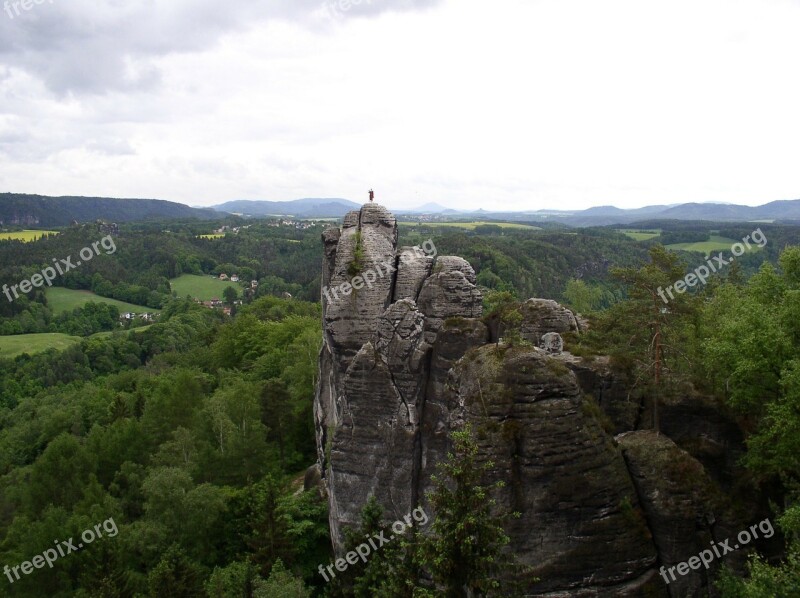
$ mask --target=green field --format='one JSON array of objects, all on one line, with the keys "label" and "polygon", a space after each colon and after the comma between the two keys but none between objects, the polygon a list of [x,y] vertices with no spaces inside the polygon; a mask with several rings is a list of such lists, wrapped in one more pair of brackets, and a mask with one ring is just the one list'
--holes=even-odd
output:
[{"label": "green field", "polygon": [[209,239],[213,239],[224,238],[226,234],[222,233],[215,233],[213,234],[208,234],[198,235],[199,238]]},{"label": "green field", "polygon": [[[668,245],[665,247],[672,250],[679,250],[701,252],[708,256],[710,253],[719,251],[730,250],[731,246],[737,242],[736,240],[723,237],[716,235],[712,235],[708,241],[703,242],[683,243]],[[755,246],[747,251],[751,251],[757,249]]]},{"label": "green field", "polygon": [[0,233],[0,240],[20,240],[24,242],[29,242],[37,240],[48,234],[58,234],[58,232],[56,231],[23,230],[18,232],[10,232]]},{"label": "green field", "polygon": [[540,227],[516,223],[481,221],[475,221],[471,222],[422,222],[421,224],[417,222],[398,222],[399,225],[404,226],[442,227],[446,227],[461,228],[469,230],[473,230],[478,226],[491,225],[506,229],[516,229],[541,230]]},{"label": "green field", "polygon": [[66,311],[70,311],[85,304],[90,301],[115,305],[119,308],[120,313],[130,312],[141,313],[147,312],[152,313],[160,313],[159,309],[136,305],[112,299],[99,296],[89,291],[68,289],[60,287],[50,287],[45,291],[49,307],[54,314],[58,314]]},{"label": "green field", "polygon": [[33,334],[4,336],[0,336],[0,358],[13,358],[24,353],[32,354],[41,352],[51,348],[61,350],[81,341],[81,338],[59,333],[44,333],[40,334]]},{"label": "green field", "polygon": [[617,231],[637,241],[642,241],[654,238],[659,236],[661,232],[660,230],[644,230],[627,229],[623,230],[619,230]]},{"label": "green field", "polygon": [[234,283],[230,281],[221,281],[208,275],[197,275],[185,274],[177,278],[170,280],[171,289],[177,292],[178,297],[184,297],[187,295],[202,301],[210,300],[214,298],[222,299],[224,289],[230,286],[236,289],[241,296],[241,287],[239,283]]}]

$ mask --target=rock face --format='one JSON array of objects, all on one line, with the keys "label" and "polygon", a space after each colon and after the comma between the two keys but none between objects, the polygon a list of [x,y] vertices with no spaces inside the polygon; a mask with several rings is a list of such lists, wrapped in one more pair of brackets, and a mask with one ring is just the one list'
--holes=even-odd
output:
[{"label": "rock face", "polygon": [[[617,438],[643,506],[649,526],[653,533],[662,564],[667,570],[708,548],[712,542],[724,540],[736,533],[736,529],[725,524],[733,520],[726,495],[716,488],[702,465],[665,436],[649,430],[621,434]],[[691,570],[685,575],[674,575],[675,580],[666,572],[671,596],[704,597],[712,574],[717,572],[720,565],[715,558],[707,569]],[[734,560],[743,558],[740,554],[731,556]]]},{"label": "rock face", "polygon": [[[423,443],[421,432],[426,393],[429,384],[431,353],[438,334],[449,318],[481,316],[482,298],[475,284],[475,272],[465,260],[455,257],[436,257],[406,248],[397,251],[397,229],[394,217],[383,206],[369,204],[345,217],[342,230],[324,232],[323,304],[324,340],[320,358],[320,375],[315,408],[319,460],[331,507],[331,528],[335,546],[342,546],[342,526],[357,524],[365,499],[373,494],[393,518],[405,515],[418,504],[420,475],[427,463],[438,461],[441,450],[446,450],[446,430]],[[471,345],[463,340],[453,343],[440,343],[440,360],[448,362],[459,359]],[[356,277],[366,282],[361,288],[348,293],[346,285],[359,286]]]},{"label": "rock face", "polygon": [[532,567],[530,574],[542,580],[527,595],[550,595],[549,592],[583,592],[587,595],[622,595],[626,592],[654,591],[659,585],[655,578],[656,550],[638,507],[639,500],[621,455],[594,415],[587,409],[573,372],[537,348],[517,349],[487,345],[471,353],[451,371],[447,396],[453,428],[466,420],[485,433],[479,438],[482,456],[495,462],[490,481],[504,480],[506,485],[496,497],[502,510],[521,513],[520,519],[512,519],[507,529],[513,551],[522,564]]},{"label": "rock face", "polygon": [[561,354],[564,349],[564,341],[560,334],[553,332],[548,332],[541,337],[540,348],[546,352],[552,354]]},{"label": "rock face", "polygon": [[522,337],[538,347],[543,335],[552,332],[562,334],[579,331],[578,323],[573,313],[566,308],[551,300],[533,298],[524,302],[520,309],[523,317],[523,321],[520,332]]},{"label": "rock face", "polygon": [[[335,550],[342,552],[344,527],[359,524],[361,508],[372,494],[383,507],[386,520],[396,520],[422,504],[433,518],[426,496],[431,475],[449,450],[449,434],[469,421],[478,432],[481,458],[495,462],[487,483],[502,479],[506,485],[494,494],[500,509],[522,514],[508,523],[509,549],[529,569],[523,582],[526,596],[693,596],[709,587],[709,574],[691,576],[669,587],[658,574],[660,565],[688,560],[715,530],[695,523],[714,520],[720,531],[736,526],[721,522],[730,518],[714,479],[703,469],[718,456],[714,442],[706,447],[707,459],[695,458],[666,437],[647,432],[611,436],[636,429],[646,417],[602,359],[591,363],[562,352],[561,334],[580,332],[575,315],[552,300],[532,299],[523,304],[520,335],[531,342],[513,346],[495,341],[482,319],[482,299],[472,267],[460,257],[427,255],[406,247],[398,249],[395,218],[382,206],[370,204],[346,216],[342,229],[323,233],[323,342],[315,410],[319,463],[307,480],[309,487],[320,483],[330,503],[330,524]],[[705,430],[712,441],[724,444],[730,432],[718,421],[706,428],[697,422],[688,429]],[[680,405],[665,411],[666,426],[679,430]],[[680,488],[682,471],[703,482],[693,489]],[[545,336],[547,351],[538,347]],[[686,467],[669,469],[676,462]]]},{"label": "rock face", "polygon": [[591,359],[580,358],[567,353],[557,356],[563,362],[575,373],[584,392],[593,397],[612,422],[616,433],[638,429],[643,426],[643,413],[644,409],[641,398],[638,393],[631,393],[628,380],[610,367],[608,357],[602,357]]}]

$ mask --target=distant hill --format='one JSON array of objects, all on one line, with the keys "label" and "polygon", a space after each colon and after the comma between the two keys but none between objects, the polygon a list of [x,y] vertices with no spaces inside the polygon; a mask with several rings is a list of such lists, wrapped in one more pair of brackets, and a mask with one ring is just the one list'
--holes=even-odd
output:
[{"label": "distant hill", "polygon": [[440,204],[434,202],[430,202],[409,210],[403,210],[399,209],[394,211],[397,213],[410,213],[433,214],[443,213],[446,214],[452,213],[453,214],[459,213],[459,211],[448,208]]},{"label": "distant hill", "polygon": [[[116,222],[123,222],[162,218],[177,218],[217,219],[225,212],[257,217],[282,216],[305,218],[341,218],[349,211],[361,209],[361,204],[342,198],[306,198],[287,201],[234,200],[208,208],[193,208],[180,203],[149,199],[121,199],[86,197],[52,197],[5,193],[0,195],[0,224],[44,227],[69,225],[73,220],[82,222],[100,219]],[[394,210],[399,217],[414,218],[427,214],[443,220],[493,220],[582,227],[632,224],[645,220],[698,220],[716,222],[772,221],[788,223],[800,221],[800,199],[775,201],[756,207],[715,203],[693,203],[647,206],[635,209],[621,209],[610,205],[598,206],[583,210],[565,210],[543,209],[512,212],[481,209],[468,211],[453,210],[436,203],[429,203],[410,210]]]},{"label": "distant hill", "polygon": [[617,217],[624,214],[625,210],[612,206],[595,206],[582,211],[580,213],[587,216],[590,215],[601,216],[599,217],[606,216]]},{"label": "distant hill", "polygon": [[191,208],[183,204],[161,200],[84,197],[52,197],[36,195],[0,193],[0,225],[39,226],[37,227],[67,226],[74,221],[85,222],[100,219],[116,223],[154,219],[212,219],[219,218],[220,214],[210,209]]},{"label": "distant hill", "polygon": [[[452,214],[453,218],[466,219],[520,221],[539,223],[556,223],[570,226],[585,227],[629,224],[646,220],[691,220],[715,222],[727,222],[772,221],[789,223],[800,220],[800,200],[783,200],[771,202],[757,207],[712,203],[691,203],[672,205],[656,205],[633,209],[622,209],[611,206],[598,206],[583,210],[567,211],[551,210],[543,210],[515,212],[477,210]],[[440,216],[451,216],[442,212]]]},{"label": "distant hill", "polygon": [[[578,225],[619,224],[629,223],[646,218],[650,219],[699,220],[718,222],[736,222],[762,220],[786,221],[800,218],[800,200],[775,201],[755,207],[730,204],[710,203],[689,203],[670,206],[650,206],[633,210],[620,210],[615,213],[608,211],[597,212],[592,209],[576,212],[567,219],[569,224]],[[598,222],[598,217],[607,222]]]},{"label": "distant hill", "polygon": [[800,200],[785,200],[783,201],[775,201],[756,207],[743,206],[728,204],[704,204],[690,203],[673,207],[659,214],[659,217],[683,219],[716,220],[714,221],[741,220],[786,220],[800,218]]},{"label": "distant hill", "polygon": [[334,218],[343,217],[347,212],[360,209],[361,204],[340,198],[305,198],[289,201],[243,200],[231,201],[212,207],[216,210],[252,216],[288,216],[308,218]]}]

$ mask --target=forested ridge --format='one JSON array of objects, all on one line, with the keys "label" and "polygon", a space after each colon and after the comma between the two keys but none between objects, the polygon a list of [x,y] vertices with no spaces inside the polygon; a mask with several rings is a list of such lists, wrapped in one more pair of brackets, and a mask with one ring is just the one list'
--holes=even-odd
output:
[{"label": "forested ridge", "polygon": [[212,209],[196,209],[179,203],[152,199],[126,199],[87,197],[50,197],[37,195],[6,193],[0,193],[0,225],[52,227],[66,226],[75,221],[82,222],[93,221],[99,218],[114,222],[127,222],[148,219],[183,218],[215,219],[220,216]]},{"label": "forested ridge", "polygon": [[[173,295],[169,281],[182,274],[215,275],[223,272],[238,273],[243,281],[258,280],[261,284],[247,300],[288,292],[298,299],[317,300],[319,293],[318,237],[323,225],[299,231],[292,227],[254,225],[217,239],[200,238],[201,233],[209,233],[213,226],[189,221],[168,221],[153,224],[143,223],[124,225],[119,232],[112,235],[116,250],[111,256],[101,249],[100,255],[58,277],[53,284],[71,289],[89,290],[101,296],[151,308],[162,308]],[[0,241],[0,279],[10,285],[29,278],[51,264],[52,260],[76,256],[79,250],[108,235],[103,225],[88,224],[66,228],[34,243],[15,241]],[[0,334],[85,331],[89,333],[115,329],[82,312],[58,318],[49,307],[42,287],[12,302],[0,300]],[[214,223],[223,226],[243,225],[241,220],[233,219]],[[95,312],[107,309],[97,306]]]},{"label": "forested ridge", "polygon": [[[318,301],[320,294],[319,236],[328,224],[321,223],[303,228],[232,218],[208,223],[184,220],[123,224],[114,236],[117,250],[113,255],[102,254],[54,281],[55,286],[94,291],[98,295],[159,309],[171,295],[169,280],[186,273],[212,275],[237,272],[242,280],[259,280],[255,297],[288,293],[303,300]],[[599,299],[598,307],[607,307],[622,296],[622,286],[609,275],[610,267],[634,265],[646,259],[648,246],[664,241],[660,237],[639,243],[614,230],[605,228],[556,231],[515,231],[487,225],[471,233],[428,226],[401,228],[400,244],[417,245],[430,238],[436,242],[437,252],[463,256],[474,266],[481,285],[489,289],[509,291],[520,299],[535,296],[562,300],[570,280],[581,280],[596,289]],[[107,235],[102,225],[88,224],[61,229],[60,233],[33,243],[0,240],[0,278],[12,284],[32,276],[56,258],[66,257]],[[0,320],[29,312],[21,328],[14,326],[13,333],[46,331],[53,315],[42,312],[47,305],[42,289],[36,289],[26,297],[12,303],[0,301]],[[765,260],[776,264],[780,248],[800,242],[799,228],[773,225],[760,225],[769,241],[764,250],[743,255],[738,266],[746,276],[754,273]],[[685,234],[707,234],[713,224],[672,223],[664,235]],[[728,225],[717,234],[739,240],[753,230],[751,225]],[[220,225],[239,229],[216,240],[199,237]],[[704,261],[699,252],[687,260],[687,266]]]}]

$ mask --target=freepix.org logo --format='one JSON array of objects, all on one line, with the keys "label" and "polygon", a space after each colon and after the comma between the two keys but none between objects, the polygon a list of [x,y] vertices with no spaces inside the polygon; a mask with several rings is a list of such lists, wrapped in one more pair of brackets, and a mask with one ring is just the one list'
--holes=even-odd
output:
[{"label": "freepix.org logo", "polygon": [[108,235],[99,241],[92,243],[91,247],[84,247],[78,254],[83,261],[72,262],[72,255],[64,259],[52,259],[54,266],[47,266],[40,273],[34,274],[28,279],[23,280],[19,283],[11,286],[3,284],[2,291],[11,303],[20,296],[18,290],[24,294],[31,292],[34,288],[42,287],[45,283],[50,287],[58,275],[62,276],[71,270],[93,259],[96,255],[100,255],[100,246],[104,249],[106,255],[112,255],[116,250],[116,246],[112,237]]},{"label": "freepix.org logo", "polygon": [[52,4],[54,0],[11,0],[13,1],[6,0],[4,3],[4,11],[8,14],[9,18],[13,20],[15,16],[19,16],[22,14],[20,8],[24,11],[29,11],[36,5],[44,4],[47,1]]},{"label": "freepix.org logo", "polygon": [[665,304],[669,302],[665,293],[669,295],[669,299],[675,299],[673,289],[678,293],[684,293],[688,288],[693,287],[699,283],[705,285],[710,275],[719,272],[722,268],[726,267],[738,257],[744,254],[746,250],[752,247],[750,240],[759,248],[763,248],[767,243],[767,238],[759,227],[740,242],[734,243],[731,248],[732,257],[726,260],[721,252],[707,260],[707,265],[700,266],[680,280],[668,286],[665,291],[661,286],[657,290],[657,294],[663,300]]},{"label": "freepix.org logo", "polygon": [[[380,263],[376,264],[374,268],[354,277],[348,282],[343,283],[335,287],[323,286],[322,293],[329,304],[341,297],[348,297],[354,290],[359,291],[366,286],[371,289],[377,280],[396,271],[397,267],[394,257]],[[403,252],[400,256],[400,262],[405,263],[426,257],[434,257],[438,254],[434,242],[430,239],[419,246],[415,246],[409,250]]]},{"label": "freepix.org logo", "polygon": [[339,18],[354,8],[363,4],[372,6],[373,0],[330,0],[325,3],[325,7],[329,13],[331,15],[335,18]]},{"label": "freepix.org logo", "polygon": [[429,522],[429,517],[422,507],[418,507],[404,517],[403,520],[396,520],[390,528],[395,533],[386,538],[387,530],[383,530],[371,537],[366,536],[368,542],[364,542],[342,557],[337,559],[326,567],[322,564],[318,565],[318,570],[327,583],[335,577],[334,567],[340,572],[345,572],[349,565],[357,565],[359,558],[366,563],[371,553],[379,551],[383,546],[398,537],[403,535],[417,523],[419,527],[423,527]]},{"label": "freepix.org logo", "polygon": [[46,566],[52,569],[56,561],[72,553],[76,553],[96,540],[104,537],[102,532],[105,531],[107,537],[112,538],[117,536],[119,532],[118,528],[113,518],[109,519],[86,530],[81,535],[81,541],[76,545],[72,537],[65,541],[57,540],[53,541],[56,548],[50,548],[35,556],[31,559],[13,567],[5,565],[3,571],[11,584],[21,580],[20,571],[24,575],[29,575],[36,569],[41,569]]},{"label": "freepix.org logo", "polygon": [[[712,561],[723,557],[727,554],[747,545],[751,541],[759,538],[757,531],[761,531],[763,538],[767,539],[772,537],[775,532],[770,519],[765,519],[760,522],[751,526],[749,530],[742,530],[737,536],[738,543],[730,547],[731,538],[715,543],[714,539],[710,543],[712,548],[703,550],[697,555],[670,567],[662,566],[659,572],[667,585],[676,580],[675,570],[679,576],[685,576],[693,570],[698,570],[703,566],[708,570]],[[671,576],[670,580],[667,574]]]}]

